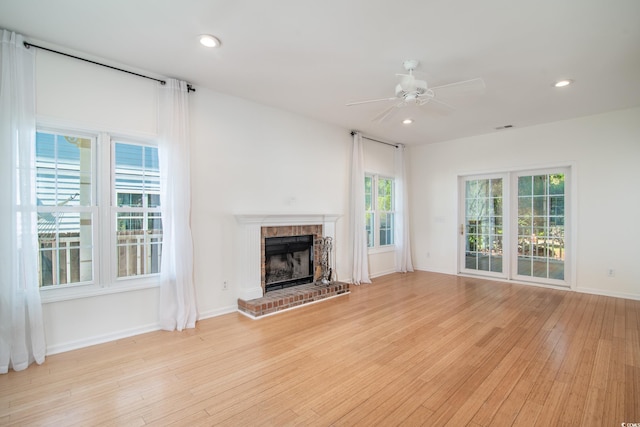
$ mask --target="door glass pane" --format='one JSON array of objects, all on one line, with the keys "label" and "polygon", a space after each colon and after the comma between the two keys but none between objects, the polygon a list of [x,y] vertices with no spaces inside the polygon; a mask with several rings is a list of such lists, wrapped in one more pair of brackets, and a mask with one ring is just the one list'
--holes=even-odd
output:
[{"label": "door glass pane", "polygon": [[565,174],[544,174],[546,175],[523,176],[518,178],[518,233],[517,274],[523,276],[562,280],[564,279],[565,235],[564,223],[565,199],[564,187],[565,179]]},{"label": "door glass pane", "polygon": [[465,218],[464,231],[466,239],[465,246],[465,269],[502,273],[503,241],[503,185],[502,178],[487,179],[469,180],[465,182]]}]

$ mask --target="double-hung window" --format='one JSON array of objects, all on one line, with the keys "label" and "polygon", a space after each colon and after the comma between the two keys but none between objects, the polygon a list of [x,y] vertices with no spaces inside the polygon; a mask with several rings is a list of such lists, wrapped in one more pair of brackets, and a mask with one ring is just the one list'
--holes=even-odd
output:
[{"label": "double-hung window", "polygon": [[134,282],[122,282],[123,279],[153,278],[160,270],[162,231],[159,194],[160,180],[157,148],[153,145],[113,138],[108,134],[39,129],[36,134],[36,185],[38,228],[38,276],[40,289],[77,289],[81,284],[102,288],[112,287],[118,284],[129,286]]},{"label": "double-hung window", "polygon": [[38,269],[39,285],[43,288],[64,285],[93,283],[95,279],[96,239],[96,225],[98,216],[96,194],[95,158],[96,152],[96,137],[69,133],[37,132],[36,137],[36,177],[37,219],[39,255]]},{"label": "double-hung window", "polygon": [[114,188],[113,194],[115,199],[114,207],[116,216],[116,271],[119,278],[159,273],[161,252],[162,230],[159,193],[160,189],[160,179],[157,147],[153,147],[122,142],[114,142],[115,159]]},{"label": "double-hung window", "polygon": [[395,223],[394,200],[394,179],[373,174],[365,176],[365,223],[367,238],[367,244],[369,248],[376,248],[394,245],[394,231]]}]

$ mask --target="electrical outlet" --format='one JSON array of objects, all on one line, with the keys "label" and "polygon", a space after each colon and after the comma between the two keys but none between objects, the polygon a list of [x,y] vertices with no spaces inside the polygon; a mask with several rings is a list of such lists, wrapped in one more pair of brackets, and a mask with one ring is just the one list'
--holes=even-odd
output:
[{"label": "electrical outlet", "polygon": [[228,283],[227,281],[223,281],[222,288],[224,290],[228,290]]},{"label": "electrical outlet", "polygon": [[607,270],[607,276],[610,277],[615,277],[615,270],[611,268]]}]

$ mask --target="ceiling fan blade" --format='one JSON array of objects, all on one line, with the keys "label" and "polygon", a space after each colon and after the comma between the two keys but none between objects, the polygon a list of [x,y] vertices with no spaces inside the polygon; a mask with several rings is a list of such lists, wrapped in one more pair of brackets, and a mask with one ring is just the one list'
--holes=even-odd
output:
[{"label": "ceiling fan blade", "polygon": [[429,88],[439,97],[444,97],[460,95],[465,95],[482,94],[486,87],[483,79],[481,78],[472,79]]},{"label": "ceiling fan blade", "polygon": [[381,122],[390,117],[394,114],[396,109],[401,103],[397,104],[394,104],[384,110],[373,118],[372,121],[377,121]]},{"label": "ceiling fan blade", "polygon": [[345,104],[346,106],[350,106],[363,104],[370,103],[386,101],[398,100],[397,99],[396,97],[392,97],[390,98],[386,98],[369,100],[352,102]]},{"label": "ceiling fan blade", "polygon": [[418,105],[419,109],[430,115],[434,114],[438,116],[447,116],[457,109],[452,105],[447,103],[431,97],[432,98],[422,98]]},{"label": "ceiling fan blade", "polygon": [[443,107],[450,110],[451,111],[455,110],[456,108],[452,105],[442,101],[436,98],[431,98],[428,103],[432,103],[439,104],[439,106]]}]

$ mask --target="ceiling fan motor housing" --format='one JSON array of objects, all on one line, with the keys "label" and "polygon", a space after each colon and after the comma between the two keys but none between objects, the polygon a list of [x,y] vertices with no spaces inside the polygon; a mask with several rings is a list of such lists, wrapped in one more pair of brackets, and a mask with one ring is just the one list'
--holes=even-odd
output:
[{"label": "ceiling fan motor housing", "polygon": [[396,97],[406,99],[410,96],[417,97],[424,94],[427,90],[427,85],[426,81],[414,79],[409,86],[405,85],[404,88],[402,83],[396,85],[395,93]]}]

